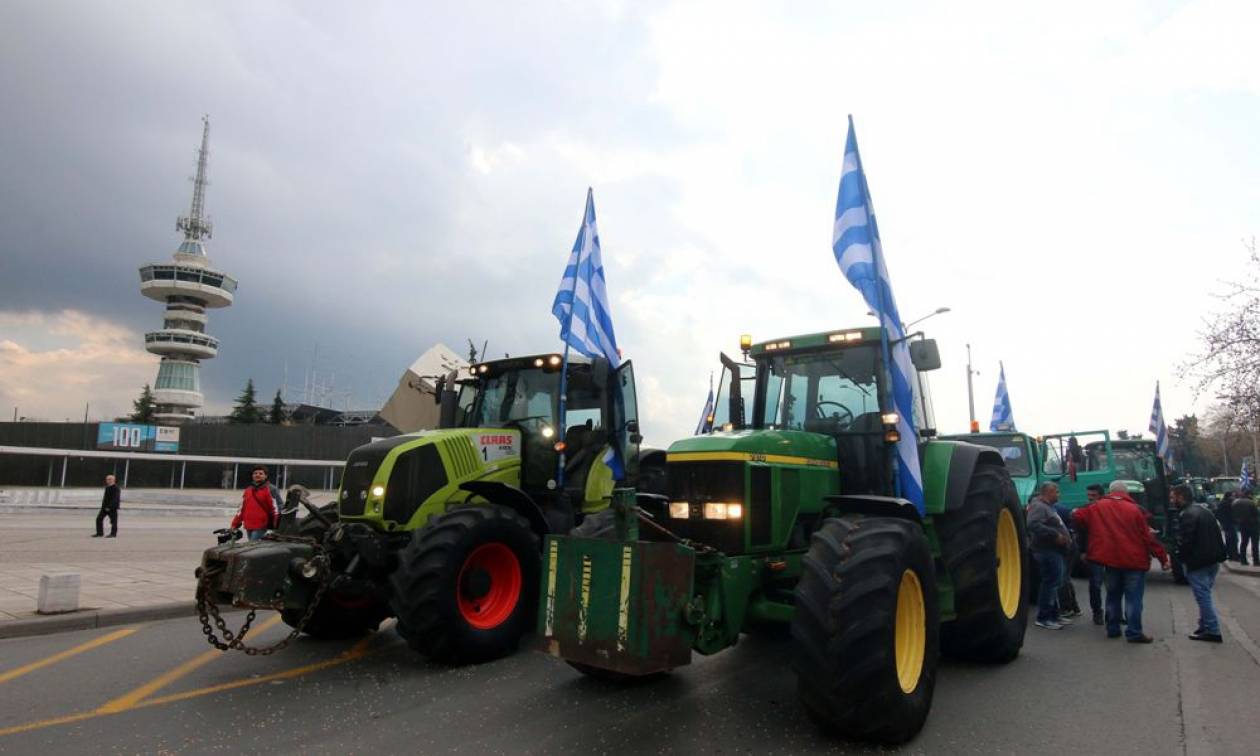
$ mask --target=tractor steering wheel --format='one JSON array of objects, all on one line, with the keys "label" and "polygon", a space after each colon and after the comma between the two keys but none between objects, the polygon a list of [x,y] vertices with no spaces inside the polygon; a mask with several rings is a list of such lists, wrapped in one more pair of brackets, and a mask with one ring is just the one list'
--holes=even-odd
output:
[{"label": "tractor steering wheel", "polygon": [[[815,412],[818,418],[822,420],[832,420],[836,422],[838,431],[848,428],[854,420],[854,416],[851,410],[844,405],[834,401],[819,401],[815,406]],[[831,406],[839,409],[839,412],[830,417],[823,410],[823,406]]]}]

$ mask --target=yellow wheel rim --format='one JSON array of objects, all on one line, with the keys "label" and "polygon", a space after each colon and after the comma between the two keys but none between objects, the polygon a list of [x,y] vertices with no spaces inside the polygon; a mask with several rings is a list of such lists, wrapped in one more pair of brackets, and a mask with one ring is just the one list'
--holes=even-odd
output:
[{"label": "yellow wheel rim", "polygon": [[1022,569],[1018,533],[1012,514],[1006,507],[999,511],[996,542],[997,570],[997,578],[1000,606],[1007,619],[1014,619],[1019,607],[1022,582]]},{"label": "yellow wheel rim", "polygon": [[895,657],[898,680],[904,693],[912,693],[917,687],[922,671],[926,645],[926,614],[922,586],[916,574],[908,569],[903,572],[898,590],[895,624]]}]

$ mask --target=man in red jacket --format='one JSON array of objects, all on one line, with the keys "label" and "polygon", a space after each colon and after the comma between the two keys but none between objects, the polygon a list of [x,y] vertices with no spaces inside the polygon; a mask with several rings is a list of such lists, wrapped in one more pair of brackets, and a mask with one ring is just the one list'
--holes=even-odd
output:
[{"label": "man in red jacket", "polygon": [[244,525],[249,541],[261,539],[268,529],[273,529],[278,525],[280,496],[278,488],[268,483],[267,470],[264,466],[256,465],[251,472],[252,482],[243,492],[241,508],[232,520],[231,528],[235,529]]},{"label": "man in red jacket", "polygon": [[1151,643],[1153,639],[1142,632],[1141,620],[1145,578],[1152,557],[1157,558],[1166,572],[1170,566],[1169,556],[1152,532],[1142,511],[1129,495],[1123,482],[1114,480],[1109,487],[1109,495],[1073,512],[1074,523],[1088,533],[1088,560],[1105,567],[1107,638],[1120,637],[1121,597],[1127,610],[1126,639],[1132,643]]}]

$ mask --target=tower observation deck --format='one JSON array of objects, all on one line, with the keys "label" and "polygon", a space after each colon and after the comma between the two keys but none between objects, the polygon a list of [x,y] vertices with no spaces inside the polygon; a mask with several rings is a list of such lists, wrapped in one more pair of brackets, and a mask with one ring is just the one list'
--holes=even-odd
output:
[{"label": "tower observation deck", "polygon": [[172,424],[188,420],[203,403],[199,377],[200,361],[217,356],[219,340],[206,334],[207,310],[231,306],[238,283],[226,274],[213,268],[206,254],[204,241],[212,236],[212,224],[204,212],[208,150],[209,118],[205,115],[190,212],[177,218],[176,229],[184,233],[184,239],[175,252],[172,262],[147,264],[139,269],[142,295],[166,304],[163,328],[145,334],[145,349],[162,357],[153,389],[156,411],[154,417],[159,423]]}]

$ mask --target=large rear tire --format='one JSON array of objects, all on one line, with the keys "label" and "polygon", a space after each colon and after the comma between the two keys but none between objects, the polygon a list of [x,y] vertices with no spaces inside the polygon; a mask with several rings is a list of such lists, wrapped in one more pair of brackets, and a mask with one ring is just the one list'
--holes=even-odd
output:
[{"label": "large rear tire", "polygon": [[973,472],[965,502],[961,509],[938,516],[935,520],[941,543],[942,558],[954,585],[956,618],[942,627],[942,651],[952,657],[982,662],[1005,663],[1017,657],[1022,647],[1027,624],[1028,560],[1025,532],[1025,518],[1015,489],[1005,468],[999,465],[979,463]]},{"label": "large rear tire", "polygon": [[931,708],[939,653],[939,616],[931,550],[920,525],[897,518],[848,515],[826,520],[813,537],[803,563],[803,575],[795,590],[796,610],[791,627],[795,645],[793,660],[801,700],[809,716],[824,728],[847,737],[887,744],[900,744],[914,737],[921,729]]},{"label": "large rear tire", "polygon": [[453,664],[487,661],[515,652],[521,638],[533,629],[536,614],[540,561],[538,540],[524,517],[501,505],[463,505],[431,518],[425,526],[414,532],[411,541],[400,554],[398,567],[391,577],[391,605],[398,618],[398,630],[412,649],[436,661]]}]

